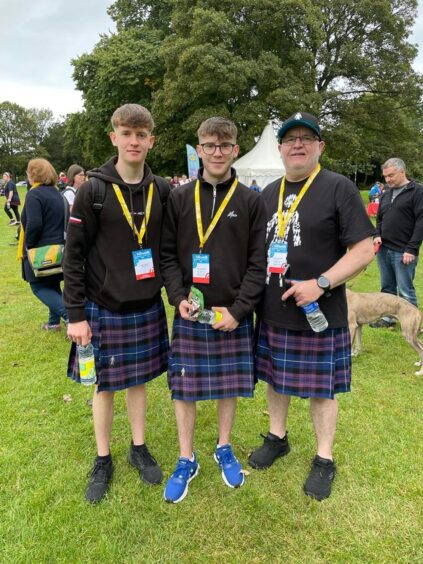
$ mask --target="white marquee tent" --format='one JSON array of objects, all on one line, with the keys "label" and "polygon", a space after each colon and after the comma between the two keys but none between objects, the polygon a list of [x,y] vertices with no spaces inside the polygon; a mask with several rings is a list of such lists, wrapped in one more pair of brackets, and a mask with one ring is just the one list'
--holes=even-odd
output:
[{"label": "white marquee tent", "polygon": [[250,185],[252,180],[255,179],[258,185],[263,188],[272,181],[283,176],[284,169],[278,149],[278,143],[273,128],[272,123],[268,122],[256,144],[253,149],[233,163],[233,166],[236,170],[240,181],[248,186]]}]

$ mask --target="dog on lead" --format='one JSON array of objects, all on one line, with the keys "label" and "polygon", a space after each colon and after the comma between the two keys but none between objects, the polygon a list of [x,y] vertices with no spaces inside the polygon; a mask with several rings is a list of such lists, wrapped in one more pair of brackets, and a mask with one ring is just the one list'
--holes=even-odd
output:
[{"label": "dog on lead", "polygon": [[346,291],[348,308],[348,320],[353,352],[353,355],[358,355],[361,351],[361,341],[362,325],[370,323],[386,315],[396,318],[401,325],[402,335],[409,344],[418,354],[420,358],[420,362],[415,364],[420,365],[420,370],[415,375],[423,375],[423,344],[419,341],[418,337],[422,320],[422,315],[419,309],[402,298],[391,294],[379,292],[375,293],[357,293],[347,289]]}]

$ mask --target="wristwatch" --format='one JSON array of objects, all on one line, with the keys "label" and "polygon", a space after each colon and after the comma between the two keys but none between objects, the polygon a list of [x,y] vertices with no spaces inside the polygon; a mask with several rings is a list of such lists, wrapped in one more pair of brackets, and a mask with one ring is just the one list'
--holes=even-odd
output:
[{"label": "wristwatch", "polygon": [[325,293],[329,291],[331,285],[329,280],[326,276],[322,275],[320,275],[317,279],[317,283],[318,287],[322,289]]}]

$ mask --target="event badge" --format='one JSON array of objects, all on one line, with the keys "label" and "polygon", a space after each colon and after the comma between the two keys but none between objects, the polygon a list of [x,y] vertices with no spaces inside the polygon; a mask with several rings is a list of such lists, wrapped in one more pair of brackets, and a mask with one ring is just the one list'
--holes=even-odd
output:
[{"label": "event badge", "polygon": [[275,242],[270,245],[268,257],[268,269],[269,273],[284,274],[287,269],[287,259],[288,247],[286,243],[275,243]]},{"label": "event badge", "polygon": [[210,254],[192,254],[193,282],[196,283],[210,284]]},{"label": "event badge", "polygon": [[154,266],[152,256],[152,250],[148,248],[149,249],[142,249],[134,251],[132,253],[135,271],[136,279],[139,280],[150,278],[154,278],[155,276]]}]

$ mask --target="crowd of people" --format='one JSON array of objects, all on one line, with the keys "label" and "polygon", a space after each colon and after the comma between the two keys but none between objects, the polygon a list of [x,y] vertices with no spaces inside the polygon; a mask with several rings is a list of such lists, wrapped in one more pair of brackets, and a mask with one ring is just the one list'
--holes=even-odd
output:
[{"label": "crowd of people", "polygon": [[[31,186],[23,209],[19,249],[23,276],[36,296],[50,309],[46,330],[58,330],[62,319],[72,344],[68,364],[68,378],[81,382],[76,346],[93,344],[97,380],[93,400],[93,417],[96,453],[84,498],[93,504],[102,500],[108,492],[114,470],[110,448],[115,392],[126,389],[126,405],[131,432],[128,459],[145,483],[157,485],[163,481],[163,471],[146,443],[147,385],[167,371],[169,388],[174,405],[180,455],[163,491],[166,502],[179,503],[186,497],[191,482],[199,473],[202,453],[195,452],[196,403],[216,399],[217,425],[214,458],[225,485],[237,489],[245,484],[245,473],[231,443],[238,396],[252,399],[257,379],[266,383],[270,424],[262,442],[247,459],[252,469],[263,470],[291,451],[286,427],[291,396],[308,399],[317,444],[303,493],[320,501],[330,496],[336,471],[333,449],[338,409],[336,394],[351,391],[351,346],[348,328],[345,282],[363,269],[374,257],[373,236],[382,243],[378,258],[382,276],[382,291],[399,294],[417,304],[411,288],[422,238],[423,186],[407,179],[404,162],[390,158],[381,168],[388,187],[382,196],[375,232],[355,185],[345,177],[321,167],[320,158],[325,145],[317,118],[301,110],[286,119],[278,131],[278,147],[286,174],[261,190],[254,181],[250,187],[239,182],[232,164],[239,154],[236,125],[226,118],[212,117],[199,124],[197,152],[203,163],[195,180],[175,175],[169,181],[154,174],[147,163],[148,152],[154,146],[154,120],[147,108],[128,103],[113,112],[110,139],[118,155],[86,175],[84,168],[73,164],[63,177],[63,198],[55,187],[60,180],[46,159],[32,159],[27,171]],[[65,243],[62,274],[37,280],[28,261],[28,250],[42,245]],[[303,309],[317,301],[328,327],[319,333],[311,328]],[[175,311],[170,343],[161,293],[162,284]],[[210,323],[202,323],[193,297],[200,289],[204,308],[213,312]],[[68,224],[64,226],[65,217],[64,196],[70,209]],[[14,189],[11,183],[6,197],[12,207]],[[59,285],[64,276],[64,297]],[[401,220],[401,233],[393,226]]]}]

